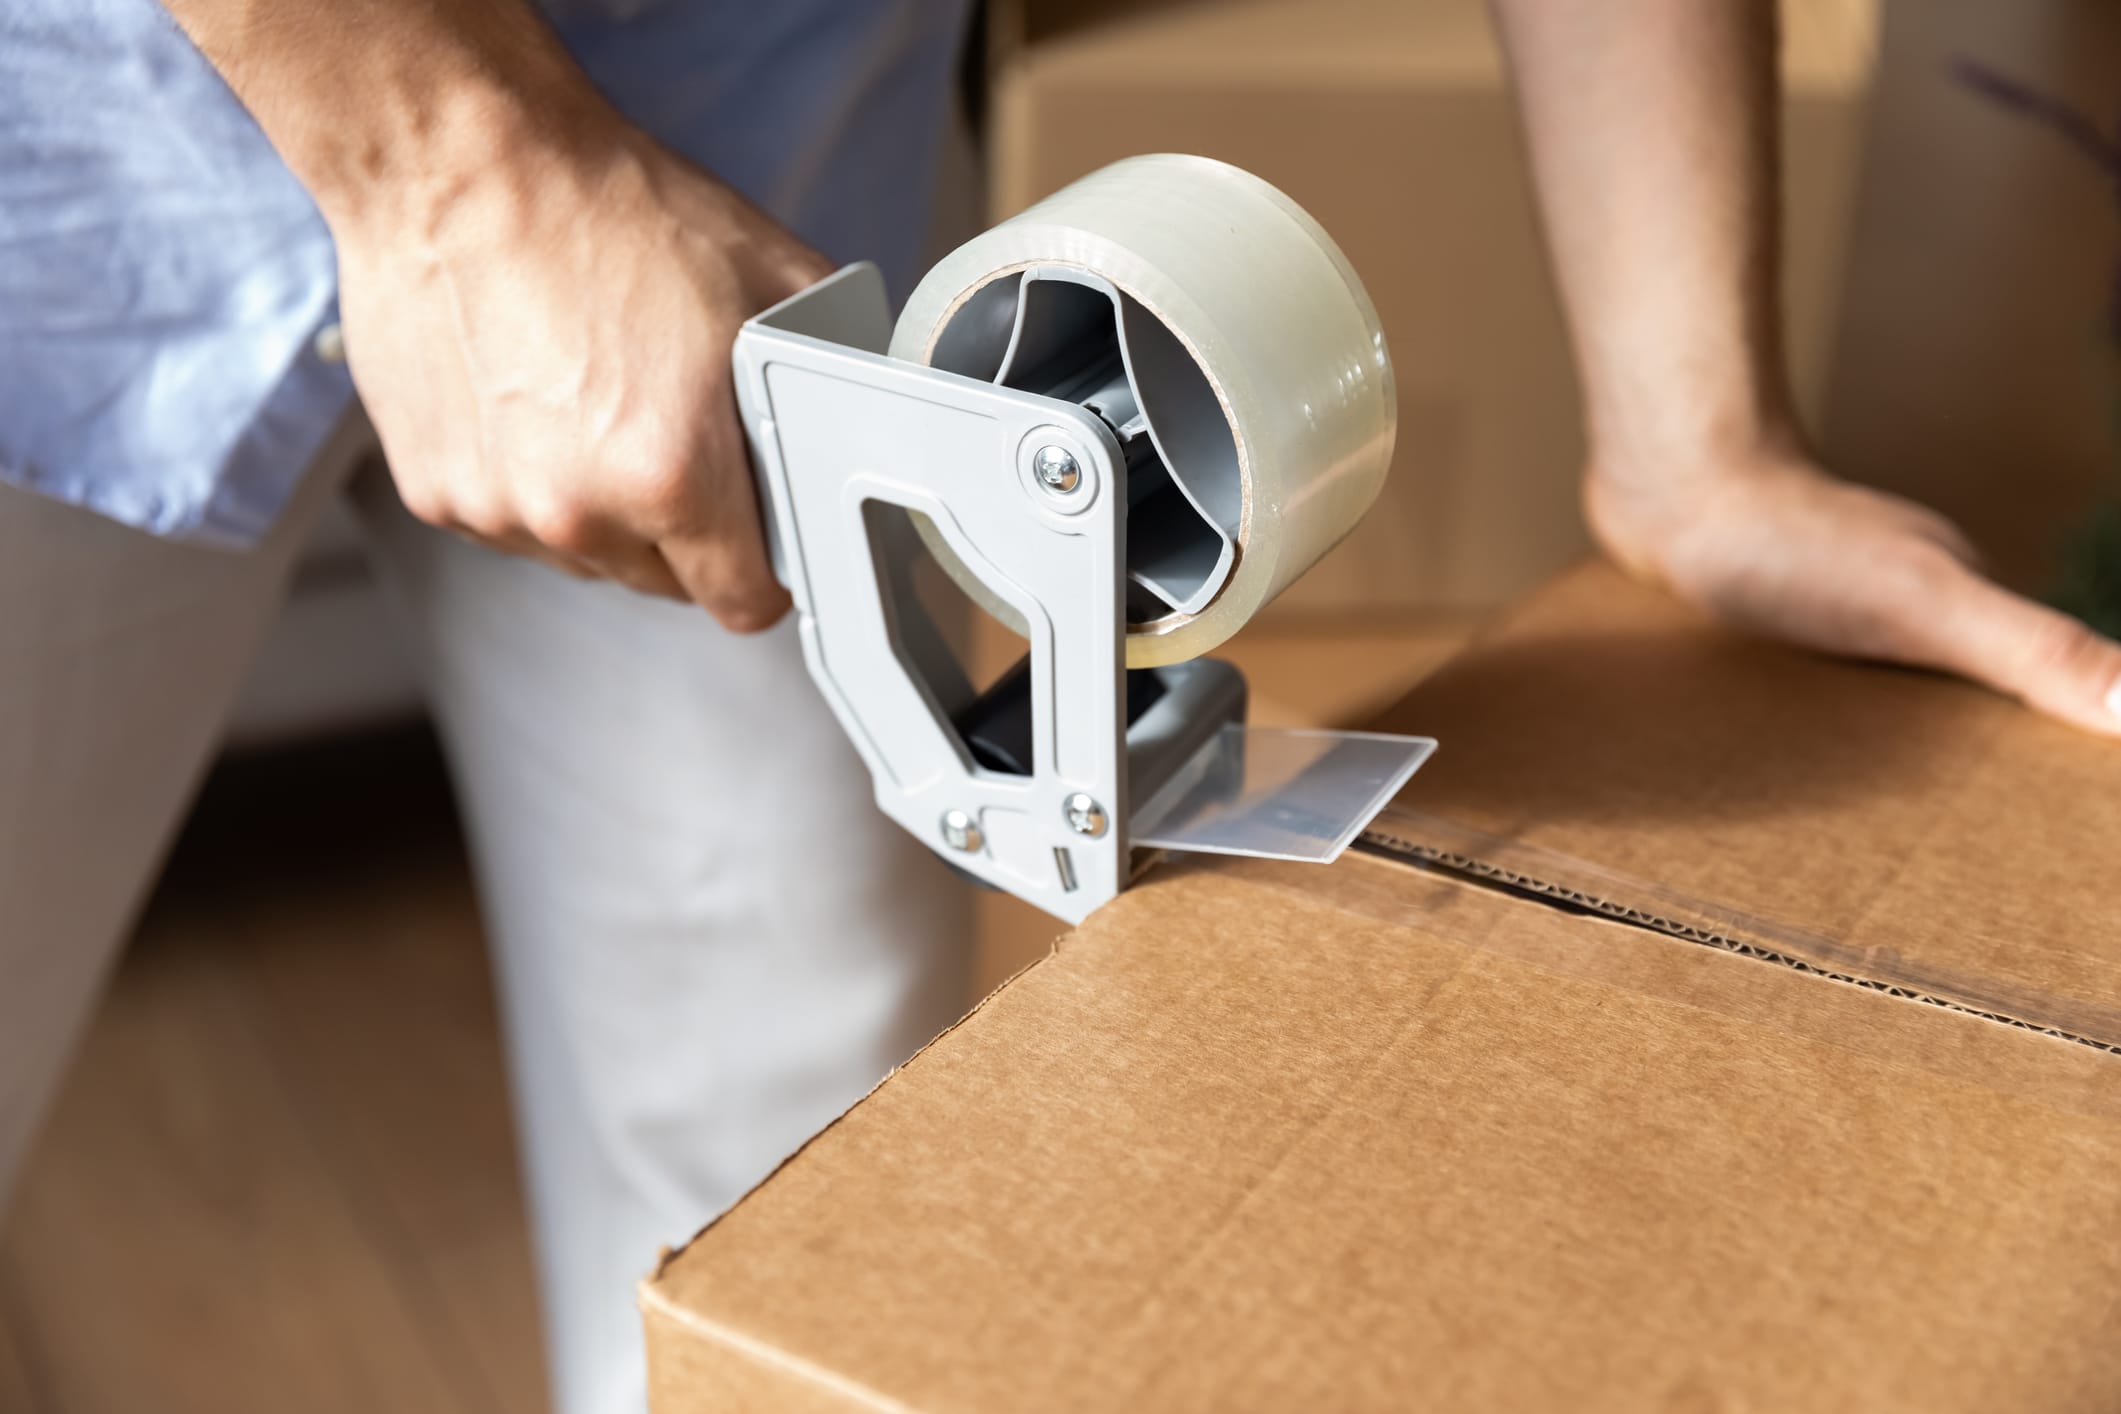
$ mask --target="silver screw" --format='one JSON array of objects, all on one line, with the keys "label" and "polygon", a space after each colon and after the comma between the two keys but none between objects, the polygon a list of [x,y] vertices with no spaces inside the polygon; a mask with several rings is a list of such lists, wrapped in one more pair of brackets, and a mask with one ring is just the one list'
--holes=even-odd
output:
[{"label": "silver screw", "polygon": [[1078,792],[1068,796],[1064,803],[1064,814],[1069,826],[1075,833],[1093,838],[1100,837],[1105,833],[1108,822],[1105,812],[1095,799],[1086,793]]},{"label": "silver screw", "polygon": [[1081,470],[1075,457],[1066,448],[1056,445],[1046,445],[1038,449],[1034,457],[1034,471],[1041,484],[1048,490],[1058,494],[1066,494],[1074,491],[1081,481]]},{"label": "silver screw", "polygon": [[983,846],[983,836],[974,818],[964,810],[952,808],[944,813],[940,822],[941,833],[945,843],[955,850],[968,853],[978,851]]}]

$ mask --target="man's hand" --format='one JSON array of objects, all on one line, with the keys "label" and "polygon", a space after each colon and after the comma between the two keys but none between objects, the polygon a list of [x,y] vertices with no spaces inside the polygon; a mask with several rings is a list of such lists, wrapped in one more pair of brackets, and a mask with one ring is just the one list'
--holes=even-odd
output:
[{"label": "man's hand", "polygon": [[350,365],[407,506],[419,518],[576,574],[605,576],[644,592],[695,601],[739,632],[768,627],[787,609],[787,596],[771,576],[731,379],[731,348],[742,320],[830,272],[830,265],[726,187],[635,133],[615,133],[593,160],[536,152],[498,163],[431,212],[347,222],[339,237],[342,316]]},{"label": "man's hand", "polygon": [[350,367],[407,505],[421,518],[567,570],[702,604],[731,629],[758,630],[778,619],[789,601],[770,573],[731,381],[731,349],[741,321],[829,272],[829,264],[732,190],[634,130],[597,92],[524,0],[164,0],[246,104],[320,207],[339,249],[342,321]]},{"label": "man's hand", "polygon": [[1773,0],[1606,0],[1598,4],[1492,0],[1513,65],[1550,244],[1581,372],[1592,452],[1584,499],[1594,533],[1624,565],[1730,622],[1827,651],[1941,669],[1977,679],[2077,726],[2121,737],[2121,650],[2072,620],[2006,592],[1981,577],[1967,541],[1945,520],[1913,504],[1833,479],[1805,452],[1783,366],[1776,254],[1776,10]]},{"label": "man's hand", "polygon": [[1726,456],[1689,474],[1639,476],[1634,469],[1594,469],[1586,481],[1586,509],[1594,531],[1609,553],[1638,576],[1657,582],[1726,622],[1824,651],[1948,671],[1972,678],[2080,728],[2121,737],[2121,648],[2068,616],[2010,593],[1982,576],[1973,549],[1953,525],[1926,507],[1830,477],[1791,446]]}]

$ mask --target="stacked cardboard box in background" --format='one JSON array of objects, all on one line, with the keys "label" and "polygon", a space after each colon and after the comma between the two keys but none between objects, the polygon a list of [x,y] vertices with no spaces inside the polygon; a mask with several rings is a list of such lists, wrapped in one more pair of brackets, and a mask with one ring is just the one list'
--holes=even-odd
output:
[{"label": "stacked cardboard box in background", "polygon": [[1838,471],[1934,505],[1961,523],[2004,579],[2038,593],[2055,588],[2061,545],[2100,495],[2121,491],[2116,465],[2117,351],[2113,294],[2121,245],[2114,180],[2076,144],[2007,106],[1985,99],[1961,77],[1969,59],[2076,108],[2109,133],[2121,86],[2121,6],[2087,0],[1910,0],[1887,10],[1862,184],[1850,241],[1845,300],[1821,442]]}]

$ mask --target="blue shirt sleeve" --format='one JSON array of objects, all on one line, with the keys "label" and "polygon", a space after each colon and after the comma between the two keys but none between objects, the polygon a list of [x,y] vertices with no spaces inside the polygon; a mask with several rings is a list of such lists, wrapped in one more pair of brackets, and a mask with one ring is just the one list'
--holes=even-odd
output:
[{"label": "blue shirt sleeve", "polygon": [[[98,511],[160,535],[240,548],[264,535],[353,392],[343,368],[319,358],[311,345],[335,304],[335,257],[321,217],[240,103],[154,0],[10,0],[0,18],[0,478]],[[967,0],[554,0],[555,26],[593,80],[643,128],[724,178],[836,259],[875,258],[903,297],[925,239]]]}]

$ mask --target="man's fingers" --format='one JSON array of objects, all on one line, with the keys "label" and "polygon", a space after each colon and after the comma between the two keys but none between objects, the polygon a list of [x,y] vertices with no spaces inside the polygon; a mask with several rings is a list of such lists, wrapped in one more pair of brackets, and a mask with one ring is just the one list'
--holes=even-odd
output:
[{"label": "man's fingers", "polygon": [[691,596],[655,546],[642,544],[628,547],[625,551],[610,551],[593,563],[608,577],[634,591],[686,603]]},{"label": "man's fingers", "polygon": [[727,415],[709,424],[709,444],[683,484],[691,513],[674,516],[656,546],[691,598],[707,610],[727,629],[740,633],[764,631],[788,611],[792,601],[772,573],[748,455],[732,401]]},{"label": "man's fingers", "polygon": [[599,545],[593,554],[575,553],[555,548],[523,535],[500,541],[480,541],[506,553],[521,555],[580,580],[605,579],[642,594],[686,603],[691,596],[653,545],[632,541],[615,541]]},{"label": "man's fingers", "polygon": [[526,558],[578,580],[608,580],[640,594],[688,603],[692,597],[654,546],[637,543],[604,545],[593,558],[562,552],[522,534],[493,538],[461,532],[465,538],[497,552]]},{"label": "man's fingers", "polygon": [[1944,666],[2020,699],[2035,709],[2094,732],[2121,737],[2121,646],[2099,635],[2074,618],[2011,593],[1970,571],[1953,579],[1930,611]]},{"label": "man's fingers", "polygon": [[579,577],[608,579],[638,593],[680,601],[688,600],[688,594],[653,545],[574,494],[553,492],[548,486],[541,494],[522,494],[510,517],[511,531],[502,546]]},{"label": "man's fingers", "polygon": [[738,633],[761,632],[780,620],[792,603],[785,589],[773,577],[760,533],[748,525],[739,533],[665,539],[658,547],[690,598],[708,610],[725,628]]}]

